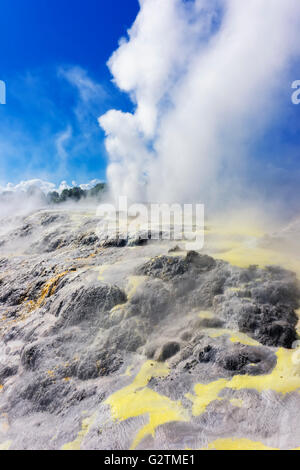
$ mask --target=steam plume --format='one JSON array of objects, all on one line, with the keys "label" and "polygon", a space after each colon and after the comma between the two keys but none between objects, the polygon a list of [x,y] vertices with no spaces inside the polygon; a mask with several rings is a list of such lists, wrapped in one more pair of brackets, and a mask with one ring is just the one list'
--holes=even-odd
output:
[{"label": "steam plume", "polygon": [[129,94],[135,106],[133,113],[111,110],[99,118],[99,122],[106,133],[106,146],[109,156],[108,177],[114,196],[126,195],[135,200],[152,200],[186,202],[196,200],[207,203],[213,203],[229,191],[238,194],[249,152],[249,143],[267,127],[280,106],[280,92],[291,61],[300,53],[297,42],[300,20],[300,3],[296,0],[195,0],[191,1],[175,0],[140,0],[140,11],[126,39],[121,40],[118,48],[108,62],[116,86]]}]

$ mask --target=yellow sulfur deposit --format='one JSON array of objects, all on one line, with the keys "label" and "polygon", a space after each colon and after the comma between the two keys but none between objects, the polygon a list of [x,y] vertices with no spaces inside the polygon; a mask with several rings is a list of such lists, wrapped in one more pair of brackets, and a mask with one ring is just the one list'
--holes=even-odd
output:
[{"label": "yellow sulfur deposit", "polygon": [[68,274],[68,270],[57,275],[48,281],[44,286],[42,290],[41,294],[39,298],[36,302],[31,301],[30,303],[29,301],[30,309],[31,311],[44,305],[46,299],[54,294],[61,278]]},{"label": "yellow sulfur deposit", "polygon": [[193,415],[196,416],[202,414],[210,403],[215,400],[220,400],[219,395],[224,388],[228,388],[236,390],[249,389],[254,389],[260,392],[271,390],[284,394],[300,390],[300,349],[296,350],[288,350],[280,348],[277,353],[277,364],[271,374],[260,376],[238,375],[234,376],[231,380],[221,379],[206,385],[200,384],[195,385],[194,389],[195,395],[187,394],[187,398],[193,402]]},{"label": "yellow sulfur deposit", "polygon": [[133,367],[132,365],[128,367],[127,368],[124,374],[122,375],[125,376],[131,377],[132,375],[132,371]]},{"label": "yellow sulfur deposit", "polygon": [[232,439],[229,438],[225,439],[219,439],[208,445],[207,450],[250,450],[254,451],[273,450],[277,450],[279,449],[270,448],[259,442],[255,442],[247,439]]},{"label": "yellow sulfur deposit", "polygon": [[206,409],[209,404],[214,401],[220,399],[218,396],[221,391],[225,388],[228,382],[226,379],[220,379],[220,380],[207,384],[196,384],[194,388],[195,395],[190,394],[186,394],[186,397],[193,403],[192,412],[194,416],[201,415]]},{"label": "yellow sulfur deposit", "polygon": [[200,311],[198,314],[199,318],[204,319],[210,319],[214,318],[214,313],[210,311]]},{"label": "yellow sulfur deposit", "polygon": [[271,238],[266,244],[263,237],[267,233],[272,233],[276,228],[272,223],[272,226],[267,226],[262,221],[263,217],[250,217],[249,222],[244,214],[240,214],[236,213],[220,222],[220,220],[213,220],[210,229],[206,234],[206,247],[211,255],[219,259],[226,261],[235,266],[246,268],[250,265],[256,265],[262,268],[268,265],[278,265],[296,272],[300,276],[300,258],[294,250],[290,250],[289,241],[281,240],[280,246],[273,245]]},{"label": "yellow sulfur deposit", "polygon": [[298,323],[296,327],[297,333],[299,337],[300,335],[300,309],[299,309],[294,313],[296,313],[299,319]]},{"label": "yellow sulfur deposit", "polygon": [[9,427],[8,417],[7,413],[2,413],[0,416],[0,431],[2,432],[6,432],[8,431],[10,426]]},{"label": "yellow sulfur deposit", "polygon": [[261,392],[267,390],[272,390],[284,394],[295,391],[300,390],[300,362],[298,359],[300,350],[289,350],[280,348],[277,353],[277,364],[273,371],[269,375],[257,376],[236,376],[228,383],[228,387],[237,390],[252,388]]},{"label": "yellow sulfur deposit", "polygon": [[98,280],[100,281],[104,281],[104,274],[107,269],[110,268],[111,265],[103,265],[99,268],[97,268],[98,274],[99,272]]},{"label": "yellow sulfur deposit", "polygon": [[247,335],[243,333],[231,330],[223,329],[206,329],[202,331],[212,338],[217,338],[223,336],[228,336],[230,341],[234,343],[238,343],[251,346],[260,346],[260,343]]},{"label": "yellow sulfur deposit", "polygon": [[151,361],[147,361],[142,367],[140,371],[131,384],[115,393],[108,398],[106,402],[111,408],[112,417],[116,420],[124,421],[129,418],[145,415],[149,415],[149,421],[143,428],[139,430],[130,448],[134,449],[146,435],[154,435],[156,428],[163,424],[174,421],[186,421],[188,417],[180,402],[173,401],[167,397],[159,394],[151,389],[146,387],[152,377],[166,377],[169,373],[169,369],[166,364]]},{"label": "yellow sulfur deposit", "polygon": [[236,407],[241,408],[244,406],[244,401],[242,399],[234,398],[230,400],[229,400],[232,405]]},{"label": "yellow sulfur deposit", "polygon": [[88,433],[95,420],[96,416],[95,414],[90,417],[83,420],[81,429],[78,434],[77,438],[73,441],[64,445],[63,444],[62,450],[79,450],[81,449],[81,445],[85,437]]},{"label": "yellow sulfur deposit", "polygon": [[0,445],[0,451],[8,451],[10,448],[12,444],[12,441],[7,441],[1,444]]},{"label": "yellow sulfur deposit", "polygon": [[146,281],[147,277],[145,276],[130,276],[128,279],[128,283],[126,291],[128,300],[130,300],[135,293],[139,286],[143,284]]},{"label": "yellow sulfur deposit", "polygon": [[[243,268],[247,268],[251,265],[256,265],[262,268],[268,265],[279,265],[283,266],[286,265],[286,258],[283,259],[280,254],[268,249],[260,248],[254,243],[250,244],[244,243],[242,244],[222,253],[219,253],[215,256],[218,258],[228,262],[233,265]],[[288,266],[291,268],[293,267],[290,265]]]},{"label": "yellow sulfur deposit", "polygon": [[243,333],[239,332],[232,332],[232,333],[229,339],[230,339],[230,341],[234,343],[238,343],[251,346],[260,346],[260,343],[247,335]]}]

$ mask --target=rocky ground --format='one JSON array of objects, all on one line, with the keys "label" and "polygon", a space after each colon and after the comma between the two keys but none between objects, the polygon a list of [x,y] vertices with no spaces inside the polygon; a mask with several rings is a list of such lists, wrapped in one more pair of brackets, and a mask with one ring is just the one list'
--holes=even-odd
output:
[{"label": "rocky ground", "polygon": [[300,357],[297,328],[300,292],[296,274],[277,266],[259,267],[254,264],[247,267],[238,267],[203,252],[186,252],[171,242],[151,241],[144,243],[137,235],[126,242],[102,235],[94,210],[41,210],[28,216],[2,220],[0,231],[0,449],[176,449],[269,448],[292,449],[300,447]]}]

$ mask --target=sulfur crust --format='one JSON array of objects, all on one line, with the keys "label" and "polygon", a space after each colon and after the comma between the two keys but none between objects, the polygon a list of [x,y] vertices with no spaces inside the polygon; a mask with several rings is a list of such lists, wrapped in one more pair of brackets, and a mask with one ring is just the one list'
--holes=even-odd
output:
[{"label": "sulfur crust", "polygon": [[194,387],[194,394],[187,394],[186,396],[193,404],[192,411],[194,416],[198,416],[204,412],[209,404],[215,400],[220,400],[219,395],[223,389],[228,388],[233,390],[254,389],[260,392],[271,390],[284,394],[300,390],[300,362],[299,358],[300,348],[297,350],[288,350],[281,348],[277,352],[277,364],[273,371],[268,375],[259,376],[239,375],[234,376],[231,380],[221,379],[208,384],[196,384]]},{"label": "sulfur crust", "polygon": [[219,439],[213,442],[208,445],[207,450],[249,450],[254,451],[275,450],[280,450],[278,449],[270,448],[259,442],[252,441],[244,438],[240,439],[227,438],[225,439]]},{"label": "sulfur crust", "polygon": [[81,429],[78,434],[75,440],[66,444],[62,445],[62,450],[81,450],[81,445],[84,439],[88,433],[95,420],[96,416],[95,414],[91,416],[91,417],[83,419],[81,427]]},{"label": "sulfur crust", "polygon": [[111,413],[114,420],[124,421],[129,418],[146,415],[148,415],[148,423],[138,431],[132,444],[131,449],[136,448],[143,438],[149,435],[154,435],[156,428],[163,424],[174,421],[187,421],[188,417],[187,413],[184,409],[179,401],[174,401],[165,396],[161,395],[149,388],[147,386],[151,378],[156,377],[166,377],[169,373],[169,367],[165,364],[152,361],[147,361],[143,366],[131,384],[115,393],[108,398],[105,403],[111,406]]}]

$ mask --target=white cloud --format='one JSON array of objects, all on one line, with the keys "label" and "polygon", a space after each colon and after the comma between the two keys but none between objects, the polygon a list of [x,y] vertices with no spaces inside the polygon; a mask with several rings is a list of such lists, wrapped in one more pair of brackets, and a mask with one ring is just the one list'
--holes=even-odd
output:
[{"label": "white cloud", "polygon": [[63,181],[57,185],[51,182],[39,179],[32,179],[28,180],[22,181],[16,184],[9,183],[4,186],[0,186],[0,194],[4,192],[10,192],[14,193],[27,192],[31,188],[36,188],[40,190],[46,194],[53,191],[60,193],[65,189],[70,189],[73,187],[78,186],[82,189],[87,190],[92,188],[97,185],[101,181],[97,179],[94,179],[87,183],[77,185],[74,180],[70,186],[66,181]]},{"label": "white cloud", "polygon": [[91,78],[86,70],[78,66],[73,66],[71,67],[60,67],[58,71],[58,76],[62,78],[77,91],[77,99],[74,106],[73,111],[83,134],[87,137],[91,130],[91,121],[97,122],[96,118],[101,109],[103,109],[103,104],[109,96],[102,85]]},{"label": "white cloud", "polygon": [[9,183],[5,186],[0,186],[0,193],[3,192],[7,191],[14,192],[19,192],[23,191],[26,192],[29,188],[34,187],[39,189],[45,193],[52,191],[54,191],[56,187],[55,184],[47,181],[44,181],[40,179],[32,179],[30,180],[22,181],[19,183],[15,184]]},{"label": "white cloud", "polygon": [[78,66],[71,67],[60,67],[58,71],[59,76],[63,77],[66,80],[74,87],[76,88],[79,94],[81,100],[86,103],[93,101],[97,98],[105,99],[107,95],[104,89],[101,85],[90,78],[86,70]]},{"label": "white cloud", "polygon": [[57,189],[57,192],[60,193],[64,190],[66,189],[70,189],[73,187],[66,182],[67,181],[62,181],[59,185]]},{"label": "white cloud", "polygon": [[67,145],[72,137],[72,129],[70,125],[68,125],[66,129],[57,135],[55,141],[55,145],[57,153],[58,158],[59,157],[60,161],[60,165],[64,165],[65,164],[68,157]]},{"label": "white cloud", "polygon": [[[93,179],[95,180],[91,180],[89,183],[83,184],[81,184],[79,185],[82,190],[89,190],[96,186],[98,184],[104,182],[98,179]],[[76,186],[76,184],[73,185]]]},{"label": "white cloud", "polygon": [[206,203],[222,196],[221,186],[227,191],[236,190],[243,165],[243,158],[248,156],[249,142],[254,139],[256,134],[263,131],[280,108],[280,91],[290,62],[300,51],[297,38],[300,24],[300,5],[298,0],[213,0],[197,0],[188,2],[181,0],[140,0],[141,11],[130,31],[128,40],[124,38],[108,63],[116,84],[120,89],[129,93],[137,108],[132,114],[112,110],[99,118],[99,122],[107,134],[106,145],[110,159],[107,173],[114,195],[125,194],[134,199],[185,201],[196,199]]}]

